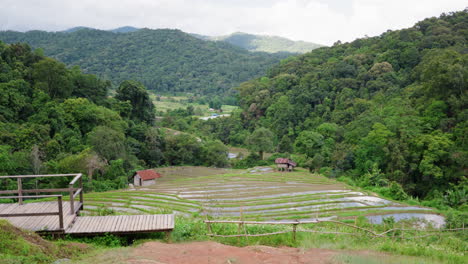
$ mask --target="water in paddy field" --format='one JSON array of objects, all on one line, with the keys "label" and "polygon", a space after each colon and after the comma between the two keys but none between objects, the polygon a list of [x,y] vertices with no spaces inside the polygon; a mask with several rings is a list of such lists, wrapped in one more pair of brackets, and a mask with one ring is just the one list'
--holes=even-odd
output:
[{"label": "water in paddy field", "polygon": [[366,216],[369,221],[370,222],[374,224],[381,224],[383,223],[383,219],[389,217],[394,217],[395,221],[397,222],[403,220],[407,220],[416,218],[417,219],[421,220],[420,226],[423,227],[427,226],[427,222],[433,225],[434,227],[439,228],[443,227],[445,224],[445,218],[442,216],[434,214],[416,213],[393,213],[395,214],[374,215],[370,216]]}]

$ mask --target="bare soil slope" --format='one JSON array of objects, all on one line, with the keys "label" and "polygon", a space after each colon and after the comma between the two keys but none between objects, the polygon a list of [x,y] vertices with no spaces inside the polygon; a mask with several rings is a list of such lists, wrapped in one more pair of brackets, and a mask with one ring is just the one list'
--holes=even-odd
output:
[{"label": "bare soil slope", "polygon": [[[177,244],[169,244],[157,242],[147,242],[133,249],[128,256],[126,263],[139,264],[153,264],[157,263],[162,264],[208,263],[213,264],[257,264],[261,263],[278,264],[287,264],[291,263],[310,264],[333,263],[333,257],[346,252],[341,251],[324,249],[310,249],[304,250],[296,248],[284,247],[277,248],[265,246],[236,247],[213,242],[196,242]],[[369,252],[360,252],[353,252],[360,255],[369,255]]]}]

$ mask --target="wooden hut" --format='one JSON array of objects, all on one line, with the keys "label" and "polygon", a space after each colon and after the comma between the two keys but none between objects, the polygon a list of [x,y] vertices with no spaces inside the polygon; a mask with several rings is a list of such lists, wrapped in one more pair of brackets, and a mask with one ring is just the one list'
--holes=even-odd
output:
[{"label": "wooden hut", "polygon": [[146,186],[151,185],[156,183],[156,179],[162,177],[161,174],[158,173],[153,170],[149,169],[148,170],[144,170],[138,171],[135,173],[133,177],[134,181],[134,186]]},{"label": "wooden hut", "polygon": [[277,158],[275,161],[276,165],[277,163],[278,170],[283,171],[291,171],[298,165],[290,159],[286,158]]}]

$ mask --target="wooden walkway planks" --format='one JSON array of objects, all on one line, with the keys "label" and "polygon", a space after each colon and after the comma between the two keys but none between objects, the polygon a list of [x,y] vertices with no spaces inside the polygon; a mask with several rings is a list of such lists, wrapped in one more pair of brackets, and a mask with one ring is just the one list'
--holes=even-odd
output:
[{"label": "wooden walkway planks", "polygon": [[[5,219],[15,226],[24,229],[39,232],[48,232],[85,235],[109,233],[119,234],[164,231],[172,231],[174,228],[174,214],[156,215],[129,215],[107,216],[87,216],[81,217],[74,214],[70,214],[70,202],[63,201],[63,218],[64,228],[60,229],[58,215],[49,215],[41,216],[35,215],[31,216],[9,217],[0,217],[0,219]],[[27,203],[20,205],[16,203],[8,204],[0,204],[0,214],[23,214],[46,213],[58,213],[58,202],[38,202],[36,203]],[[82,205],[79,202],[75,202],[73,207],[78,208]]]},{"label": "wooden walkway planks", "polygon": [[[59,220],[59,215],[49,215],[47,216],[32,216],[10,217],[0,217],[0,218],[8,220],[12,224],[17,227],[33,231],[47,231],[51,232],[60,231]],[[47,202],[27,203],[20,205],[18,203],[6,204],[0,204],[0,214],[17,214],[24,213],[22,214],[42,213],[58,213],[58,203],[54,201],[55,202]],[[76,214],[70,214],[70,202],[63,202],[63,215],[64,229],[71,225],[74,219],[77,217]],[[79,208],[81,205],[79,201],[74,203],[75,208]]]},{"label": "wooden walkway planks", "polygon": [[65,234],[91,234],[112,233],[116,234],[121,233],[135,233],[142,232],[165,231],[171,231],[174,227],[174,215],[129,215],[107,216],[91,216],[77,217],[75,223],[69,228],[65,230]]}]

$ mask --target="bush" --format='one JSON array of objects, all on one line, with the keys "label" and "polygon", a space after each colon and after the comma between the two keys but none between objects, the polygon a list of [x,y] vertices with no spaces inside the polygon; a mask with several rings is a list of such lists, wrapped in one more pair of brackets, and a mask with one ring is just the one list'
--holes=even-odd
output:
[{"label": "bush", "polygon": [[465,209],[465,211],[461,211],[451,210],[446,215],[446,228],[461,228],[468,224],[468,213]]},{"label": "bush", "polygon": [[238,159],[234,159],[230,162],[232,162],[232,167],[236,169],[242,169],[251,168],[257,166],[265,166],[269,165],[269,162],[265,160],[261,160],[259,155],[256,153],[252,152],[245,158],[240,160]]}]

